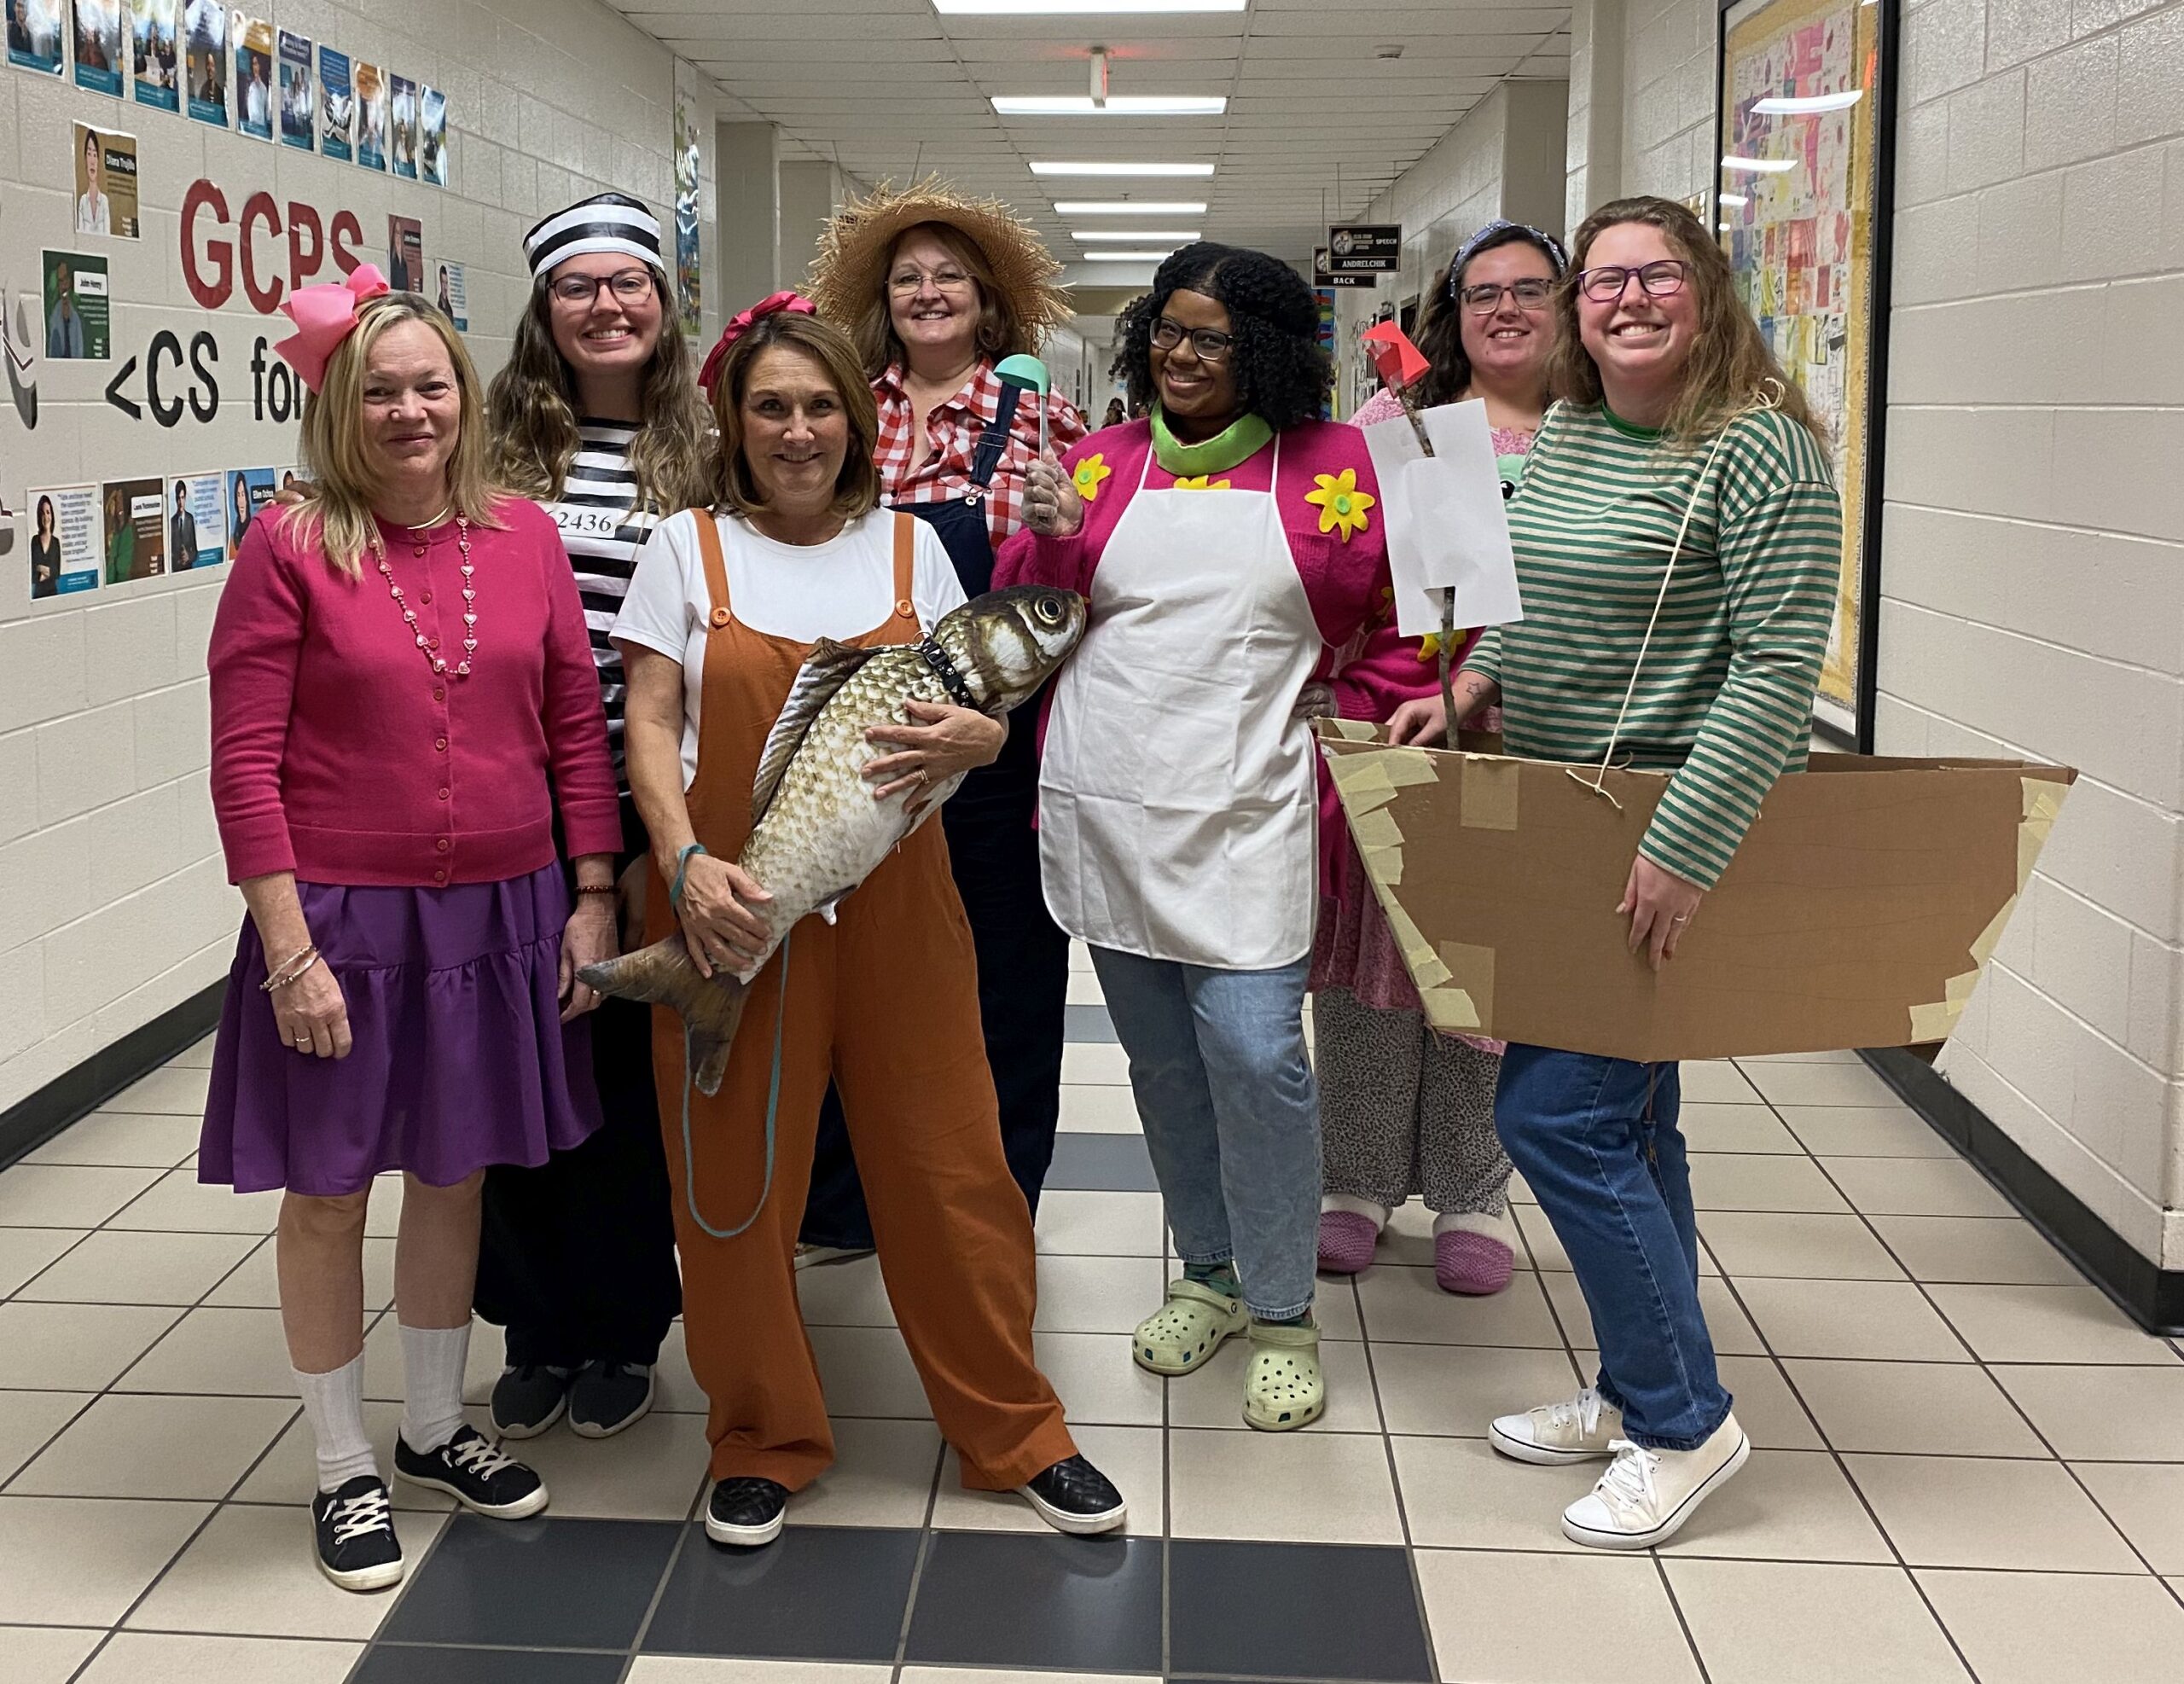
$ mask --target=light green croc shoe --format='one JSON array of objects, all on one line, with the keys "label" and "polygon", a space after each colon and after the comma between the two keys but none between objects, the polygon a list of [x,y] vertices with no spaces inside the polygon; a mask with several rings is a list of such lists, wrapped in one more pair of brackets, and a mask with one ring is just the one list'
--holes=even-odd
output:
[{"label": "light green croc shoe", "polygon": [[1133,1336],[1132,1356],[1138,1367],[1157,1374],[1176,1376],[1194,1372],[1211,1358],[1223,1340],[1250,1325],[1249,1314],[1240,1299],[1185,1277],[1170,1280],[1163,1308],[1139,1325]]},{"label": "light green croc shoe", "polygon": [[1319,1356],[1320,1330],[1316,1325],[1292,1326],[1252,1322],[1248,1328],[1252,1351],[1245,1379],[1243,1417],[1248,1426],[1265,1431],[1285,1431],[1304,1427],[1320,1417],[1326,1406],[1325,1384]]}]

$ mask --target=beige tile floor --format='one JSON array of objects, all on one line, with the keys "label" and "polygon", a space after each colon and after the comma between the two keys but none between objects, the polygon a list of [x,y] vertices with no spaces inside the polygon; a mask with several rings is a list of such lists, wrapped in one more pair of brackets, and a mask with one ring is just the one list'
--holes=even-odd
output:
[{"label": "beige tile floor", "polygon": [[[1710,1313],[1756,1454],[1746,1471],[1667,1549],[1629,1559],[1576,1550],[1555,1523],[1588,1476],[1504,1462],[1482,1437],[1490,1414],[1572,1391],[1591,1362],[1592,1330],[1562,1250],[1520,1184],[1514,1190],[1524,1253],[1507,1293],[1462,1302],[1433,1287],[1426,1214],[1406,1211],[1365,1275],[1323,1284],[1332,1406],[1321,1425],[1284,1438],[1244,1431],[1235,1411],[1241,1352],[1168,1385],[1132,1368],[1119,1336],[1156,1301],[1166,1265],[1157,1195],[1056,1190],[1042,1209],[1038,1348],[1092,1454],[1122,1480],[1143,1535],[1407,1546],[1444,1680],[1512,1684],[1711,1680],[1711,1684],[2069,1684],[2184,1678],[2184,1354],[2136,1330],[1854,1058],[1834,1055],[1689,1067],[1686,1086]],[[310,1568],[301,1504],[311,1469],[280,1341],[270,1243],[276,1200],[198,1188],[191,1168],[209,1052],[200,1045],[0,1178],[0,1678],[5,1684],[158,1679],[311,1684],[344,1677],[389,1604],[331,1591]],[[804,1303],[839,1426],[840,1466],[791,1509],[794,1524],[1016,1529],[1032,1524],[1021,1507],[958,1491],[872,1264],[815,1272]],[[667,1520],[691,1513],[701,1488],[703,1408],[677,1332],[664,1358],[659,1413],[603,1445],[554,1435],[529,1445],[564,1514]],[[369,1422],[384,1446],[396,1428],[399,1374],[388,1304],[398,1184],[377,1191],[368,1257]],[[887,1684],[890,1669],[645,1658],[628,1675],[639,1684]],[[1091,1042],[1070,1048],[1064,1128],[1111,1135],[1137,1130],[1119,1049]],[[444,1524],[445,1503],[401,1493],[398,1521],[414,1562]],[[481,1402],[501,1356],[491,1328],[474,1338],[470,1396]],[[903,1684],[955,1684],[947,1669],[911,1669]],[[1072,1000],[1099,1000],[1080,954]]]}]

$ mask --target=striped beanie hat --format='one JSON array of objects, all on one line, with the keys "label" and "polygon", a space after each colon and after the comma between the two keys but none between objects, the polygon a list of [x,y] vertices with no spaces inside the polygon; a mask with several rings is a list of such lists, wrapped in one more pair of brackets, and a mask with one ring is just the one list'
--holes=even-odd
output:
[{"label": "striped beanie hat", "polygon": [[595,253],[621,253],[637,258],[655,269],[663,269],[659,224],[642,201],[610,191],[595,195],[542,219],[523,236],[526,256],[534,281],[568,258]]}]

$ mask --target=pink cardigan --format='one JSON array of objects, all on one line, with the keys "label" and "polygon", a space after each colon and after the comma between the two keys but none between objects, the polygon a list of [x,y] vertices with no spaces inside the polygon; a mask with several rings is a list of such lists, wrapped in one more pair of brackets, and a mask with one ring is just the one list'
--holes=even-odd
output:
[{"label": "pink cardigan", "polygon": [[460,556],[453,520],[427,534],[427,555],[418,556],[407,530],[380,525],[392,566],[423,631],[450,654],[449,673],[434,674],[369,554],[355,581],[337,573],[299,520],[261,517],[251,525],[220,601],[211,639],[212,794],[231,881],[292,870],[305,881],[347,886],[429,886],[502,880],[534,872],[555,859],[552,810],[557,797],[570,855],[618,852],[622,837],[601,700],[575,581],[554,522],[532,502],[510,499],[497,508],[503,527],[470,527],[479,643],[468,678],[453,673],[462,641]]}]

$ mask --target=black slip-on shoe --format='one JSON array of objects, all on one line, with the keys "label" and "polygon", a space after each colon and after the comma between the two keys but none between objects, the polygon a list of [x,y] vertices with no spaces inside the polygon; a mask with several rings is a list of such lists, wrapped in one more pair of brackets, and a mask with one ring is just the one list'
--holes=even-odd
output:
[{"label": "black slip-on shoe", "polygon": [[1080,1454],[1053,1465],[1018,1489],[1049,1526],[1071,1535],[1095,1535],[1113,1530],[1125,1524],[1128,1507],[1117,1486]]},{"label": "black slip-on shoe", "polygon": [[781,1532],[789,1494],[786,1487],[775,1481],[758,1477],[736,1477],[717,1481],[710,1495],[704,1524],[708,1538],[717,1544],[754,1548],[772,1542]]}]

